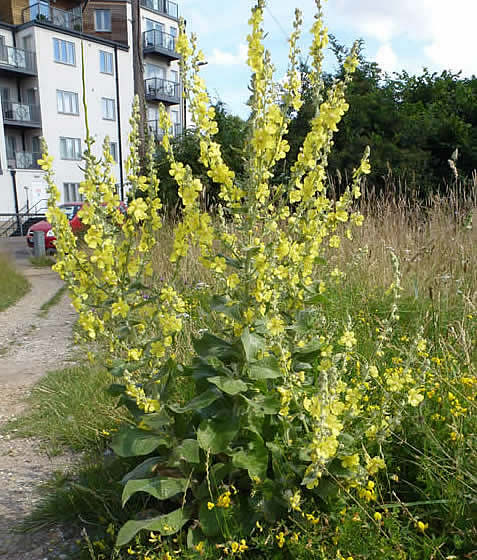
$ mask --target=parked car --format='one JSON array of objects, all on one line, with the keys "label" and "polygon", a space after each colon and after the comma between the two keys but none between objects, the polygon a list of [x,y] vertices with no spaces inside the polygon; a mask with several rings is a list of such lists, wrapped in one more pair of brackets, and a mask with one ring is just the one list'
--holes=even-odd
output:
[{"label": "parked car", "polygon": [[[33,235],[35,231],[42,231],[45,235],[45,249],[50,251],[55,250],[55,244],[56,238],[52,230],[51,224],[47,220],[43,220],[31,226],[28,231],[26,237],[27,243],[30,248],[34,248],[34,237]],[[83,205],[83,202],[73,202],[59,205],[59,207],[66,215],[69,221],[71,227],[74,233],[78,233],[84,227],[77,215],[78,212]]]},{"label": "parked car", "polygon": [[[34,245],[34,238],[33,233],[36,231],[42,231],[45,235],[45,251],[54,251],[56,238],[53,232],[51,224],[47,221],[43,220],[31,226],[28,230],[26,238],[28,246],[33,249]],[[59,207],[66,215],[73,232],[76,234],[82,231],[85,227],[82,223],[78,215],[78,211],[82,208],[84,202],[72,202],[59,205]],[[119,209],[123,214],[127,215],[127,207],[124,202],[120,202]]]}]

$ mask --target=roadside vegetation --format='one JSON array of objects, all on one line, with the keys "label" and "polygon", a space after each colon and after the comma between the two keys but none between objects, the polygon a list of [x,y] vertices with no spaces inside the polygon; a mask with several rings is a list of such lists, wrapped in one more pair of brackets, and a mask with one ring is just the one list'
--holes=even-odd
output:
[{"label": "roadside vegetation", "polygon": [[[76,558],[156,560],[191,559],[447,560],[471,558],[475,551],[476,456],[477,264],[475,218],[477,184],[471,173],[458,176],[458,153],[449,154],[450,186],[429,191],[429,182],[404,192],[389,172],[384,185],[370,175],[369,151],[350,133],[345,94],[357,95],[351,76],[363,80],[359,44],[348,51],[333,43],[341,68],[333,82],[322,72],[323,50],[329,42],[319,3],[311,37],[310,66],[302,83],[297,46],[302,16],[297,12],[290,44],[290,66],[277,97],[271,63],[262,45],[264,1],[258,0],[250,19],[251,117],[245,128],[220,108],[211,111],[209,96],[197,74],[202,56],[182,30],[176,43],[196,136],[182,141],[197,154],[187,162],[166,133],[155,161],[149,147],[145,162],[139,162],[139,107],[135,102],[127,168],[131,188],[127,219],[119,211],[108,140],[100,160],[92,153],[93,138],[86,138],[82,192],[87,203],[79,213],[88,228],[80,243],[56,205],[59,193],[53,181],[53,162],[46,150],[40,163],[50,185],[49,219],[57,234],[57,270],[66,283],[79,316],[76,336],[95,363],[51,374],[33,391],[30,411],[8,427],[20,435],[39,436],[54,453],[66,445],[85,454],[77,473],[57,477],[45,487],[43,500],[24,526],[31,529],[67,522],[82,526],[84,539]],[[342,126],[349,135],[353,164],[348,173],[337,131]],[[291,142],[292,123],[307,115],[305,136]],[[162,108],[159,125],[167,131],[172,123]],[[327,162],[343,165],[343,176],[327,168]],[[160,187],[161,172],[176,181]],[[167,186],[166,213],[158,195]],[[413,91],[424,85],[403,78]],[[407,88],[400,96],[410,113]],[[213,134],[222,133],[223,153]],[[238,149],[241,165],[233,166]],[[384,87],[376,80],[374,94]]]},{"label": "roadside vegetation", "polygon": [[16,270],[13,264],[7,255],[0,253],[0,312],[5,310],[10,306],[14,304],[29,291],[30,287],[28,280],[20,273]]}]

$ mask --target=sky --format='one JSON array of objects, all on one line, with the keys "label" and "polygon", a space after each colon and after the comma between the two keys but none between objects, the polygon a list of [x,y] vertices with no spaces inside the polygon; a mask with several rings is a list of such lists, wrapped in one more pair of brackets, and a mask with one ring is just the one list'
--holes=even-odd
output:
[{"label": "sky", "polygon": [[[444,70],[461,71],[465,77],[477,74],[477,0],[329,0],[324,3],[325,21],[330,33],[334,34],[340,43],[351,46],[354,40],[360,38],[364,40],[366,58],[379,64],[382,69],[390,73],[405,70],[412,74],[420,73],[424,67],[439,73]],[[246,64],[247,53],[246,38],[248,31],[247,23],[254,0],[178,0],[180,13],[187,23],[188,30],[197,33],[199,45],[208,63],[200,69],[212,98],[224,102],[231,113],[247,117],[248,109],[245,103],[249,97],[248,87],[250,74]],[[287,39],[292,29],[295,6],[303,12],[302,54],[306,59],[315,9],[315,0],[268,0],[265,15],[266,46],[270,49],[276,69],[276,79],[280,80],[286,72],[288,46]],[[332,71],[336,64],[330,55],[326,60],[325,69]]]}]

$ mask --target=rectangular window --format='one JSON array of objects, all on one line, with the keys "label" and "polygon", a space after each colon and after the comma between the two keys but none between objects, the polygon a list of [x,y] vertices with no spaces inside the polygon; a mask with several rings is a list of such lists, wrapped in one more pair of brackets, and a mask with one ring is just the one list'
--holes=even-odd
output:
[{"label": "rectangular window", "polygon": [[74,138],[60,137],[60,155],[61,159],[70,160],[81,160],[81,140],[78,138]]},{"label": "rectangular window", "polygon": [[83,196],[79,192],[80,183],[63,183],[64,193],[64,202],[68,203],[69,202],[74,202],[83,201]]},{"label": "rectangular window", "polygon": [[72,65],[76,65],[75,51],[75,47],[74,43],[67,41],[61,39],[53,38],[54,54],[54,61],[62,63]]},{"label": "rectangular window", "polygon": [[118,146],[116,142],[110,142],[110,151],[113,158],[115,162],[118,162]]},{"label": "rectangular window", "polygon": [[101,32],[111,32],[111,10],[107,9],[95,9],[95,30]]},{"label": "rectangular window", "polygon": [[109,74],[113,75],[113,58],[112,53],[107,52],[103,51],[100,51],[100,72],[103,73]]},{"label": "rectangular window", "polygon": [[74,115],[79,115],[79,106],[78,95],[77,93],[59,90],[57,90],[57,105],[58,113]]},{"label": "rectangular window", "polygon": [[170,73],[170,78],[172,82],[177,83],[179,82],[179,75],[177,71],[171,70]]},{"label": "rectangular window", "polygon": [[108,120],[116,120],[115,109],[115,100],[113,99],[106,98],[102,98],[102,111],[103,119]]}]

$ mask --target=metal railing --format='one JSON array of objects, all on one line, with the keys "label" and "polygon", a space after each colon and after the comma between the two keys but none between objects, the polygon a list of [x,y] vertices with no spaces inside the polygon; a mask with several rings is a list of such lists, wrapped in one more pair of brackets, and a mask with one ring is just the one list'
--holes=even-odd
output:
[{"label": "metal railing", "polygon": [[82,31],[83,24],[81,10],[77,11],[74,10],[68,11],[53,7],[44,2],[39,2],[23,9],[22,14],[22,19],[23,23],[31,21],[36,21],[49,23],[66,29],[77,31]]},{"label": "metal railing", "polygon": [[165,14],[177,19],[178,17],[178,4],[169,0],[141,0],[141,5],[156,12]]},{"label": "metal railing", "polygon": [[143,44],[144,48],[158,47],[162,49],[167,50],[174,53],[176,44],[176,37],[172,35],[157,29],[154,29],[143,32]]},{"label": "metal railing", "polygon": [[153,77],[145,80],[145,93],[146,97],[150,97],[161,100],[167,99],[179,103],[180,97],[180,83],[174,82],[160,78]]},{"label": "metal railing", "polygon": [[12,169],[39,169],[40,167],[37,162],[39,158],[40,159],[42,154],[39,152],[35,152],[19,151],[15,153],[13,158],[7,158],[8,167]]},{"label": "metal railing", "polygon": [[0,221],[0,237],[8,237],[17,232],[22,236],[26,234],[28,228],[27,223],[31,218],[40,220],[45,217],[45,210],[47,207],[48,199],[41,199],[31,206],[27,203],[20,209],[18,213],[4,213],[0,214],[0,218],[6,217],[8,219],[4,221]]},{"label": "metal railing", "polygon": [[5,66],[14,69],[31,73],[36,73],[36,57],[34,52],[11,46],[4,45],[0,45],[0,66]]},{"label": "metal railing", "polygon": [[[151,133],[158,141],[162,140],[163,136],[164,136],[164,132],[162,128],[161,129],[157,120],[148,120],[148,127]],[[175,137],[179,136],[182,131],[182,127],[180,123],[175,123],[169,131],[169,135]]]},{"label": "metal railing", "polygon": [[29,123],[40,123],[41,120],[40,115],[40,106],[38,105],[26,104],[14,101],[2,101],[2,109],[4,121],[19,122],[28,124]]}]

